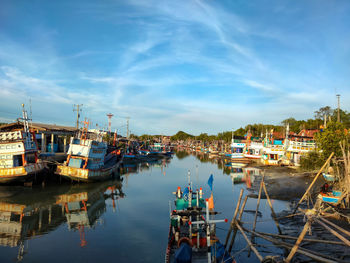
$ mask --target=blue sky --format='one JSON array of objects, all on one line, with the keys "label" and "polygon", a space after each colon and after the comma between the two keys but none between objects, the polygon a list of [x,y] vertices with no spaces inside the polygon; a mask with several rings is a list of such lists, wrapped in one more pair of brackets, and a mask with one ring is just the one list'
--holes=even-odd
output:
[{"label": "blue sky", "polygon": [[90,119],[93,125],[107,126],[107,113],[113,113],[112,128],[125,135],[125,117],[130,117],[130,128],[132,133],[173,134],[180,130],[196,134],[201,132],[214,133],[238,128],[249,123],[265,123],[278,124],[286,118],[306,119],[313,117],[313,112],[325,105],[336,107],[336,94],[341,94],[341,108],[350,111],[350,2],[346,0],[332,1],[275,1],[217,0],[197,1],[185,0],[169,1],[115,0],[93,1],[48,1],[0,0],[0,121],[10,122],[19,116],[21,103],[28,105],[31,99],[33,121],[74,126],[73,104],[83,104],[82,116]]}]

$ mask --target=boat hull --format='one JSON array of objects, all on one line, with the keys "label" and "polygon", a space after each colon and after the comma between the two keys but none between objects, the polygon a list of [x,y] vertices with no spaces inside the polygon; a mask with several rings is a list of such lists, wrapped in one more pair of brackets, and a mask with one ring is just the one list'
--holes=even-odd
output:
[{"label": "boat hull", "polygon": [[27,164],[26,166],[22,166],[10,168],[0,168],[0,183],[23,182],[25,182],[30,180],[33,176],[42,172],[45,168],[45,164],[40,162],[39,163]]},{"label": "boat hull", "polygon": [[102,181],[107,180],[113,178],[118,171],[118,169],[120,166],[121,160],[114,165],[107,168],[104,168],[96,170],[72,167],[64,165],[58,165],[55,173],[63,177],[68,178],[74,181],[81,182],[86,182],[86,183]]}]

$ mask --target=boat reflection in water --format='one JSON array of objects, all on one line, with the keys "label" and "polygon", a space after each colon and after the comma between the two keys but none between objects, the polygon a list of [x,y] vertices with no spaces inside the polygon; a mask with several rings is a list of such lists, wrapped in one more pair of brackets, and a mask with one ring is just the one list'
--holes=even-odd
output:
[{"label": "boat reflection in water", "polygon": [[[115,212],[115,200],[125,197],[122,191],[122,182],[114,180],[90,185],[62,185],[55,188],[56,192],[39,189],[23,189],[15,194],[0,198],[0,246],[7,247],[18,247],[17,261],[21,261],[26,253],[24,243],[32,238],[44,235],[55,230],[62,224],[67,223],[68,229],[80,230],[81,246],[86,246],[87,243],[85,239],[84,232],[85,228],[90,228],[95,225],[98,220],[106,210],[105,200],[112,199]],[[2,187],[1,192],[4,193],[6,189]],[[61,191],[61,195],[56,193]]]},{"label": "boat reflection in water", "polygon": [[237,166],[231,165],[233,166],[226,166],[225,169],[225,173],[229,175],[231,178],[233,184],[237,184],[244,183],[246,184],[247,189],[251,189],[256,177],[261,175],[261,169],[256,168],[252,167],[243,167]]},{"label": "boat reflection in water", "polygon": [[166,169],[171,161],[171,159],[169,158],[165,158],[157,160],[151,162],[133,163],[124,163],[121,168],[120,173],[126,177],[127,180],[129,174],[139,173],[142,172],[149,170],[153,168],[161,168],[161,172],[165,175]]}]

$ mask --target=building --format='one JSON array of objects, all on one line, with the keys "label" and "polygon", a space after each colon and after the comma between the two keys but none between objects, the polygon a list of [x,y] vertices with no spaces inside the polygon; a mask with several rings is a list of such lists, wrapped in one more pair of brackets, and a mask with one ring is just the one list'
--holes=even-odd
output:
[{"label": "building", "polygon": [[[42,153],[66,153],[68,148],[68,144],[70,137],[74,136],[77,131],[75,127],[63,126],[52,124],[35,123],[31,123],[29,126],[30,130],[35,133],[35,137],[38,143],[39,151]],[[21,130],[23,129],[23,122],[19,121],[17,122],[11,123],[0,126],[0,132],[12,131]]]}]

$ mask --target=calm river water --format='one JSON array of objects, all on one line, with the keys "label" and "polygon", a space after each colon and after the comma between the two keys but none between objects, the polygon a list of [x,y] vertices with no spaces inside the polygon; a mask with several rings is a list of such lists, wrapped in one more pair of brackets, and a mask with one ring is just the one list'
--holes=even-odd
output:
[{"label": "calm river water", "polygon": [[[69,183],[48,183],[45,187],[41,186],[26,188],[15,186],[0,186],[0,262],[14,262],[18,261],[29,262],[164,262],[164,253],[166,248],[169,225],[169,200],[173,204],[174,197],[173,193],[179,186],[186,187],[188,170],[194,187],[201,186],[205,194],[209,198],[209,187],[207,183],[210,174],[214,175],[213,191],[216,211],[221,212],[216,218],[231,220],[241,187],[245,190],[244,195],[250,194],[249,188],[260,182],[260,170],[255,168],[236,169],[225,165],[206,156],[195,156],[179,151],[172,159],[150,164],[126,165],[122,182],[114,181],[85,185],[73,185]],[[266,232],[277,233],[276,227],[271,219],[271,213],[265,199],[260,202],[261,217],[258,217],[257,230]],[[237,253],[247,246],[241,234],[237,236],[233,252],[237,262],[258,262],[253,252],[248,259],[246,250],[241,253]],[[243,219],[246,226],[251,228],[257,200],[249,197]],[[259,244],[266,245],[259,248],[263,255],[282,253],[282,251],[259,239]],[[229,223],[219,223],[217,227],[217,235],[224,243]],[[273,206],[277,212],[288,208],[288,202],[273,200]]]}]

